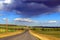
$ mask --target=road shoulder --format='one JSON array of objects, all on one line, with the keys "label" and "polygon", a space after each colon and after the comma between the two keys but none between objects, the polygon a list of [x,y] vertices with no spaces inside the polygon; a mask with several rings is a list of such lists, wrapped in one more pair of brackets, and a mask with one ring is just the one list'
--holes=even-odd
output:
[{"label": "road shoulder", "polygon": [[13,32],[9,32],[2,34],[0,34],[0,38],[9,37],[7,36],[12,36],[23,33],[25,31],[20,30],[20,31]]},{"label": "road shoulder", "polygon": [[47,35],[41,34],[36,33],[30,30],[31,31],[29,31],[31,35],[32,33],[32,35],[37,37],[42,40],[60,40],[60,38],[52,37]]}]

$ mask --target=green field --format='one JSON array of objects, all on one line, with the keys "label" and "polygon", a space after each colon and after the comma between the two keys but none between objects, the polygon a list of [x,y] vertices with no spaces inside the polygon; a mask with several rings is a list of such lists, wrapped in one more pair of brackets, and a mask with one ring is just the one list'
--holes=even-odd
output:
[{"label": "green field", "polygon": [[37,33],[42,34],[54,36],[58,38],[60,38],[60,31],[59,30],[60,28],[33,28],[33,31]]},{"label": "green field", "polygon": [[[6,29],[1,29],[0,27],[0,34],[5,33],[6,33]],[[8,32],[15,32],[17,30],[12,30],[8,29]]]},{"label": "green field", "polygon": [[[54,36],[60,38],[60,28],[30,28],[28,29],[32,30],[37,33],[42,34]],[[21,30],[25,30],[26,27],[24,26],[10,25],[9,24],[6,28],[6,25],[0,25],[0,34],[5,33],[6,33],[6,29],[8,29],[8,32],[13,32]]]},{"label": "green field", "polygon": [[5,33],[6,33],[7,28],[8,30],[8,32],[16,32],[14,31],[24,30],[25,27],[23,26],[11,25],[5,26],[7,25],[0,25],[0,34]]}]

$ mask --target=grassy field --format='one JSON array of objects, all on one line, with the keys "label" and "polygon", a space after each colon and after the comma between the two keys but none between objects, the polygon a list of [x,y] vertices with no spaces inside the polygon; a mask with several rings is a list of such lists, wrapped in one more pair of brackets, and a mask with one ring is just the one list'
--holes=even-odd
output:
[{"label": "grassy field", "polygon": [[59,30],[60,28],[56,29],[58,28],[43,28],[45,29],[41,28],[33,28],[33,31],[37,33],[42,34],[54,36],[58,38],[60,38],[60,31]]},{"label": "grassy field", "polygon": [[7,32],[6,31],[5,29],[0,29],[0,34],[3,33]]},{"label": "grassy field", "polygon": [[[5,33],[6,33],[6,29],[1,29],[0,27],[0,34]],[[12,30],[8,29],[8,32],[14,32],[18,30]]]},{"label": "grassy field", "polygon": [[8,32],[13,32],[17,31],[24,30],[24,26],[23,26],[11,25],[7,26],[7,27],[6,29],[6,25],[0,25],[0,34],[5,33],[6,33],[7,28],[8,30]]}]

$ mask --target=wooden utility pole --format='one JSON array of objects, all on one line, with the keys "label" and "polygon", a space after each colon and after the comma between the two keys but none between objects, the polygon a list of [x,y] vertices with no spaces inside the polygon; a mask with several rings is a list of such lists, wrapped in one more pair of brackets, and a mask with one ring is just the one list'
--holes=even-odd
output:
[{"label": "wooden utility pole", "polygon": [[6,32],[8,32],[8,19],[6,17]]}]

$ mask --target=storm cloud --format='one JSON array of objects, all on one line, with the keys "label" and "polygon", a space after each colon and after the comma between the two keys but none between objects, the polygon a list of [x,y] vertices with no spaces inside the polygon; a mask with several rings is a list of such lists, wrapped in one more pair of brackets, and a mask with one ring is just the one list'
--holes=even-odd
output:
[{"label": "storm cloud", "polygon": [[5,8],[3,9],[11,11],[16,11],[17,16],[18,15],[22,15],[24,17],[28,17],[26,18],[31,17],[32,17],[44,14],[48,14],[46,13],[50,14],[52,12],[59,12],[60,4],[60,0],[52,0],[54,1],[50,0],[13,0],[13,3],[12,3],[7,6],[7,4],[3,4],[5,5]]}]

